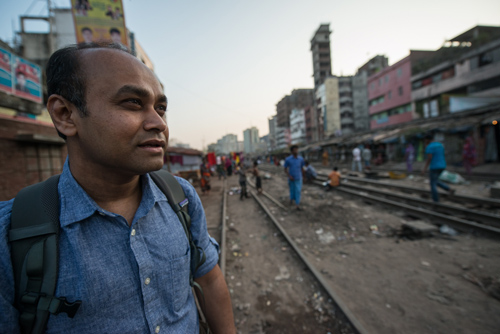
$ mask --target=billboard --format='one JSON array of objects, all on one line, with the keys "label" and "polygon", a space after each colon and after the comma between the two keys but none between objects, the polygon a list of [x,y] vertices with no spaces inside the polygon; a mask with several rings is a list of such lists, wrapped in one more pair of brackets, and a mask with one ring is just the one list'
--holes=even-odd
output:
[{"label": "billboard", "polygon": [[12,62],[12,54],[5,50],[0,48],[0,90],[9,93],[13,93],[12,74],[11,64]]},{"label": "billboard", "polygon": [[13,95],[39,103],[43,102],[42,101],[41,71],[39,66],[15,55],[4,49],[0,48],[0,90]]},{"label": "billboard", "polygon": [[102,41],[103,40],[108,40],[128,46],[126,29],[123,8],[122,0],[71,0],[73,17],[74,21],[77,43]]}]

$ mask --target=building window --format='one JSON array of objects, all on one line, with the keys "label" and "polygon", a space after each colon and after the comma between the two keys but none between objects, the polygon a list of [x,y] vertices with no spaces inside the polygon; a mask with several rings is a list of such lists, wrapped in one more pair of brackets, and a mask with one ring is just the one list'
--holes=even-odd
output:
[{"label": "building window", "polygon": [[390,100],[392,97],[392,91],[389,91],[388,94],[388,99]]},{"label": "building window", "polygon": [[373,81],[370,85],[370,90],[373,90],[375,88],[375,84]]},{"label": "building window", "polygon": [[398,89],[398,93],[401,97],[403,94],[403,86],[399,86]]},{"label": "building window", "polygon": [[398,68],[397,71],[397,77],[401,77],[402,75],[402,68]]},{"label": "building window", "polygon": [[389,81],[389,77],[388,73],[385,77],[385,83],[388,83]]},{"label": "building window", "polygon": [[380,87],[382,84],[382,78],[381,79],[380,77],[378,82]]}]

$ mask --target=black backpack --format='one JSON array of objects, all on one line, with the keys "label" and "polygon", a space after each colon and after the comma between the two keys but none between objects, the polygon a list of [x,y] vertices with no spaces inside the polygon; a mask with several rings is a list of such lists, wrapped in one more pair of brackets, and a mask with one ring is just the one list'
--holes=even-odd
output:
[{"label": "black backpack", "polygon": [[[15,306],[20,312],[19,320],[22,333],[37,334],[45,331],[48,320],[50,314],[66,313],[70,318],[74,317],[82,301],[69,301],[64,297],[54,297],[57,283],[58,267],[58,241],[60,225],[59,220],[59,200],[58,187],[59,175],[51,177],[45,181],[22,189],[15,198],[12,209],[11,222],[9,233],[9,241],[11,245],[11,255],[15,284]],[[181,186],[174,176],[166,171],[161,170],[150,173],[151,178],[166,196],[169,203],[179,219],[188,238],[191,250],[191,262],[190,283],[192,287],[196,284],[193,279],[194,273],[206,260],[204,251],[195,245],[190,230],[191,221],[188,212],[188,201]]]}]

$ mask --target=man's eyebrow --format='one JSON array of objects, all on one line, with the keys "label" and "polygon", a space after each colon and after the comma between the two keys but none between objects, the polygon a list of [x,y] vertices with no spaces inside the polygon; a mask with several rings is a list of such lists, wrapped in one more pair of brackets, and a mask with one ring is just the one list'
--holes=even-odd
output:
[{"label": "man's eyebrow", "polygon": [[146,97],[150,95],[150,93],[145,89],[140,87],[129,85],[125,85],[120,88],[115,95],[118,96],[118,95],[127,94],[134,94],[140,97]]},{"label": "man's eyebrow", "polygon": [[[131,85],[126,85],[122,87],[117,91],[116,96],[118,96],[124,94],[134,94],[138,96],[143,98],[148,97],[150,96],[150,92],[147,90],[143,88]],[[160,103],[167,103],[167,97],[163,94],[158,97],[157,102]]]}]

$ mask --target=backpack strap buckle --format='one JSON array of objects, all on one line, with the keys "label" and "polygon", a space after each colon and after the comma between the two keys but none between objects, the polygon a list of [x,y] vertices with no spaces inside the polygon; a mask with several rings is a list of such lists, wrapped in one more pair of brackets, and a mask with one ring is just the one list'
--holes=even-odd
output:
[{"label": "backpack strap buckle", "polygon": [[50,313],[56,315],[60,313],[66,313],[69,318],[74,318],[82,302],[78,300],[74,302],[68,302],[66,297],[61,297],[57,298],[52,296],[48,302],[48,306],[47,308]]}]

